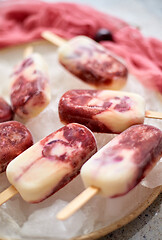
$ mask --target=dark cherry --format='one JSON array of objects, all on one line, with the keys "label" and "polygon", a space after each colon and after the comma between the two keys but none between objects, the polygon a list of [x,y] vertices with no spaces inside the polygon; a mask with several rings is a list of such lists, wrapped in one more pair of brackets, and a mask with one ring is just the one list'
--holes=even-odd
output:
[{"label": "dark cherry", "polygon": [[109,30],[102,28],[104,29],[99,29],[96,34],[94,38],[94,39],[96,42],[105,41],[114,41],[113,38],[112,34]]}]

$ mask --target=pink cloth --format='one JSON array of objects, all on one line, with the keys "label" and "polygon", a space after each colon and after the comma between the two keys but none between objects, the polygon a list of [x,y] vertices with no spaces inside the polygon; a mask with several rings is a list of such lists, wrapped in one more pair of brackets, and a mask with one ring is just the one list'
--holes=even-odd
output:
[{"label": "pink cloth", "polygon": [[97,30],[101,28],[106,28],[113,32],[117,31],[124,26],[128,26],[128,24],[123,21],[111,16],[102,13],[90,7],[82,5],[78,5],[73,3],[51,3],[43,2],[36,0],[18,0],[12,0],[0,3],[0,48],[7,46],[18,44],[31,41],[36,39],[40,39],[41,32],[47,29],[67,39],[71,38],[78,35],[86,35],[93,38]]},{"label": "pink cloth", "polygon": [[103,42],[104,47],[108,48],[111,51],[125,59],[128,68],[130,72],[136,76],[141,82],[145,86],[158,92],[162,93],[162,42],[154,38],[145,38],[140,32],[140,31],[134,28],[127,26],[118,31],[114,35],[115,42]]},{"label": "pink cloth", "polygon": [[106,28],[110,30],[114,36],[115,42],[102,42],[103,45],[111,51],[125,59],[129,71],[137,77],[141,82],[145,86],[162,93],[162,42],[153,38],[145,38],[140,32],[140,31],[130,26],[125,22],[113,16],[107,15],[87,6],[70,3],[49,3],[36,0],[10,0],[0,3],[0,48],[27,42],[41,38],[40,33],[47,29],[67,39],[71,38],[78,35],[85,35],[93,38],[98,29],[102,28]]}]

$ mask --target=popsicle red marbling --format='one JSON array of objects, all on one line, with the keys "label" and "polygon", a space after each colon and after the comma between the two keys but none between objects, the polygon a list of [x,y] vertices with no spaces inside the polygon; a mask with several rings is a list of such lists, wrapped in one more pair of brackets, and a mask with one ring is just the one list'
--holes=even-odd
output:
[{"label": "popsicle red marbling", "polygon": [[12,160],[28,148],[33,144],[33,139],[31,134],[27,128],[22,124],[18,122],[14,121],[7,121],[9,122],[1,123],[0,124],[0,173],[6,170],[6,168],[10,161]]},{"label": "popsicle red marbling", "polygon": [[128,92],[117,91],[105,90],[70,90],[63,95],[60,100],[59,105],[59,113],[60,119],[63,123],[67,123],[74,122],[80,123],[86,126],[90,129],[95,132],[116,133],[120,133],[132,125],[139,124],[144,122],[145,112],[145,102],[143,98],[137,94],[132,93]]},{"label": "popsicle red marbling", "polygon": [[127,78],[127,69],[123,64],[113,57],[110,54],[105,48],[91,39],[87,37],[83,36],[78,36],[65,43],[60,47],[58,52],[59,56],[59,60],[62,65],[69,71],[76,76],[85,82],[98,88],[103,88],[116,90],[120,89],[125,85]]},{"label": "popsicle red marbling", "polygon": [[15,113],[22,118],[30,118],[35,116],[39,114],[48,104],[51,98],[50,93],[49,80],[47,66],[40,54],[36,53],[30,55],[30,56],[23,60],[23,62],[16,67],[12,75],[11,76],[11,91],[10,95],[12,107]]},{"label": "popsicle red marbling", "polygon": [[14,114],[9,104],[1,97],[0,98],[0,123],[2,122],[9,121],[13,119]]},{"label": "popsicle red marbling", "polygon": [[8,166],[6,172],[9,181],[18,191],[24,200],[28,202],[34,203],[42,201],[57,191],[69,182],[75,177],[79,174],[81,166],[96,152],[96,142],[94,137],[90,130],[83,126],[79,124],[70,124],[55,132],[46,137],[42,140],[35,144],[16,158]]},{"label": "popsicle red marbling", "polygon": [[88,162],[84,164],[81,170],[81,175],[84,183],[86,187],[92,186],[98,188],[99,188],[101,194],[110,197],[116,197],[125,194],[135,187],[146,175],[155,165],[162,156],[162,131],[155,127],[147,125],[139,124],[131,127],[116,137],[96,153]]}]

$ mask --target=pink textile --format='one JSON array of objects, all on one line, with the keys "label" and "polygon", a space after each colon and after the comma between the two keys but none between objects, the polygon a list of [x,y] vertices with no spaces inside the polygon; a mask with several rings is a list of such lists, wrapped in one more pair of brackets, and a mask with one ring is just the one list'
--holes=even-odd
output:
[{"label": "pink textile", "polygon": [[110,42],[106,41],[101,43],[108,49],[125,59],[129,71],[137,77],[143,85],[159,92],[162,93],[162,42],[154,38],[145,38],[140,32],[140,31],[130,26],[125,22],[117,18],[100,12],[90,7],[71,3],[49,3],[36,0],[10,0],[0,3],[0,48],[27,42],[41,38],[40,33],[47,29],[67,39],[71,38],[78,35],[84,35],[93,38],[98,30],[102,28],[107,28],[112,32],[115,42]]},{"label": "pink textile", "polygon": [[162,93],[162,41],[158,40],[154,38],[145,38],[140,32],[140,31],[134,28],[127,26],[118,31],[114,35],[115,42],[102,42],[103,46],[125,59],[129,71],[139,79],[143,85],[156,91]]},{"label": "pink textile", "polygon": [[29,0],[12,0],[0,3],[0,48],[7,46],[14,45],[42,38],[40,36],[41,32],[48,29],[57,34],[67,39],[71,38],[78,35],[86,35],[93,38],[97,30],[101,28],[106,28],[113,32],[117,31],[124,26],[128,26],[128,24],[123,21],[111,16],[102,13],[90,7],[82,5],[78,5],[73,3],[49,3],[36,0],[37,1]]}]

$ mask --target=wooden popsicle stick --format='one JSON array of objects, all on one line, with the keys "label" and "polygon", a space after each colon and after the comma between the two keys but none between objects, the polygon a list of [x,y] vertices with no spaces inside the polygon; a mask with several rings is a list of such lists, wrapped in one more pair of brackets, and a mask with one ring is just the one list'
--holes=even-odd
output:
[{"label": "wooden popsicle stick", "polygon": [[0,194],[0,206],[7,201],[17,194],[19,192],[14,188],[15,187],[11,185],[10,187],[9,187],[1,193]]},{"label": "wooden popsicle stick", "polygon": [[33,52],[33,47],[30,45],[26,47],[23,54],[23,57],[26,58],[32,54]]},{"label": "wooden popsicle stick", "polygon": [[64,208],[57,214],[56,218],[60,220],[64,220],[71,216],[73,214],[78,210],[92,198],[100,191],[99,188],[93,187],[89,187],[85,190],[74,199]]},{"label": "wooden popsicle stick", "polygon": [[145,117],[150,118],[158,119],[162,119],[162,112],[150,111],[146,111],[145,113]]},{"label": "wooden popsicle stick", "polygon": [[46,40],[59,47],[65,43],[67,42],[67,41],[53,33],[49,31],[45,31],[41,33],[41,36]]}]

